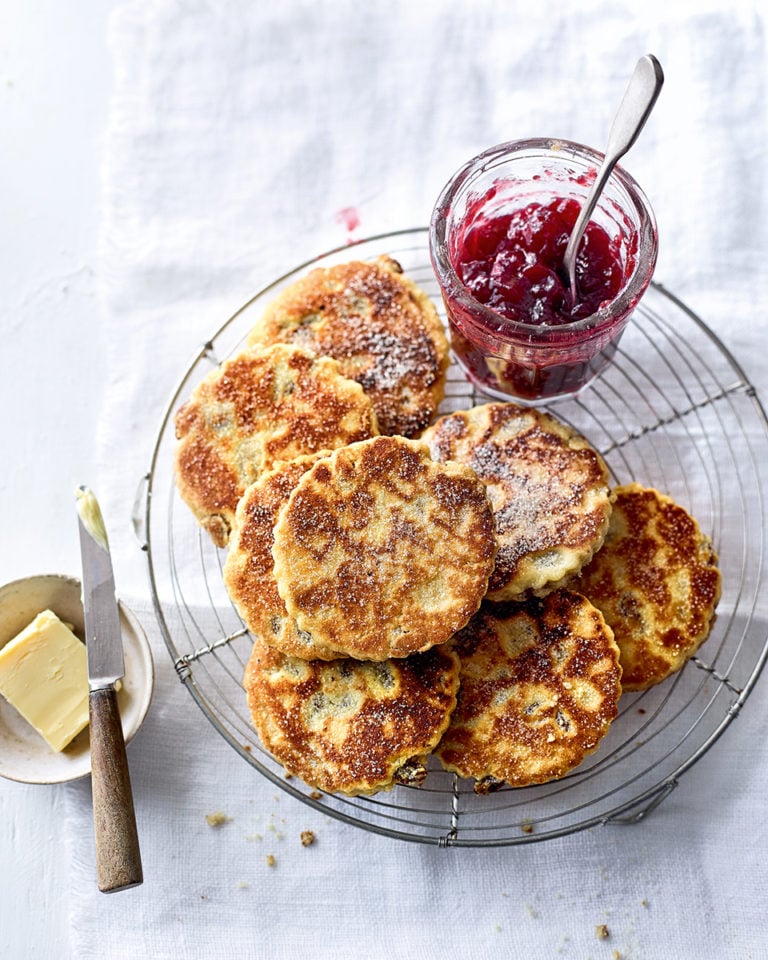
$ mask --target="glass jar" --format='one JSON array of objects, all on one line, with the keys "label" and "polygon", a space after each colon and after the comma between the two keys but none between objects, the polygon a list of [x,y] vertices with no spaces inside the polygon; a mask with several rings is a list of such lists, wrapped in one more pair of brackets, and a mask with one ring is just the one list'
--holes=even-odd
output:
[{"label": "glass jar", "polygon": [[[596,303],[587,316],[543,322],[523,305],[513,318],[475,296],[464,281],[469,232],[515,214],[518,225],[533,210],[576,202],[581,208],[604,157],[591,148],[565,140],[529,139],[501,144],[483,152],[463,166],[443,188],[433,212],[430,228],[430,253],[448,316],[454,354],[469,378],[484,392],[501,399],[513,398],[524,403],[548,402],[578,393],[609,364],[632,312],[650,282],[657,258],[658,238],[654,215],[641,188],[622,168],[616,166],[606,184],[591,219],[589,230],[605,231],[618,286],[609,299]],[[581,242],[579,254],[579,269],[589,271],[589,252]],[[535,249],[524,252],[529,262],[537,259]],[[569,230],[561,238],[561,260]]]}]

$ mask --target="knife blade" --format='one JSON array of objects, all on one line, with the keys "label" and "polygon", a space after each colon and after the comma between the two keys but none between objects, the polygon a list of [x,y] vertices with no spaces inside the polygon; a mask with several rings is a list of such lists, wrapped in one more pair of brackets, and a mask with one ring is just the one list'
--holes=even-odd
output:
[{"label": "knife blade", "polygon": [[98,888],[101,892],[109,893],[141,884],[143,875],[131,785],[118,702],[116,684],[125,674],[119,611],[115,591],[114,576],[105,525],[97,499],[88,487],[80,486],[76,492],[82,568],[82,582],[89,688],[89,712],[94,828]]}]

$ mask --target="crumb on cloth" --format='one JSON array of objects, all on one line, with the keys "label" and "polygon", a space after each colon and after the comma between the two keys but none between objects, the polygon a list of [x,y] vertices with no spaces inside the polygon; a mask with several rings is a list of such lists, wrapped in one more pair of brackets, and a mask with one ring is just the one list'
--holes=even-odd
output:
[{"label": "crumb on cloth", "polygon": [[232,818],[220,811],[216,811],[205,815],[205,818],[208,825],[212,827],[220,827],[226,823],[231,822]]}]

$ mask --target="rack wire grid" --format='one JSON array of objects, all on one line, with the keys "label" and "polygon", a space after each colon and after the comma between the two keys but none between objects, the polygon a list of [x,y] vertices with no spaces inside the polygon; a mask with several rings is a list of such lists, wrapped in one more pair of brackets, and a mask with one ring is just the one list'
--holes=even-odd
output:
[{"label": "rack wire grid", "polygon": [[[168,403],[139,501],[139,524],[158,621],[178,675],[209,721],[246,762],[294,797],[352,825],[396,838],[446,847],[512,845],[540,841],[596,825],[639,822],[673,790],[679,779],[717,740],[738,713],[757,680],[767,655],[768,596],[765,568],[765,499],[760,466],[768,462],[768,426],[762,404],[737,363],[706,325],[667,290],[654,284],[638,307],[611,366],[578,397],[554,405],[554,415],[584,434],[606,459],[615,485],[633,480],[664,491],[691,512],[714,541],[724,578],[717,620],[709,639],[679,673],[643,693],[624,693],[617,718],[597,751],[563,779],[525,788],[505,788],[485,796],[475,795],[471,783],[443,770],[433,758],[423,787],[398,786],[369,798],[319,793],[292,777],[263,749],[252,726],[241,681],[253,642],[222,586],[223,550],[216,549],[177,494],[173,474],[173,413],[207,372],[243,346],[246,335],[269,299],[312,267],[391,254],[438,305],[440,297],[429,260],[427,229],[420,228],[382,235],[345,246],[297,267],[257,294],[201,346]],[[440,414],[487,402],[452,364]]]}]

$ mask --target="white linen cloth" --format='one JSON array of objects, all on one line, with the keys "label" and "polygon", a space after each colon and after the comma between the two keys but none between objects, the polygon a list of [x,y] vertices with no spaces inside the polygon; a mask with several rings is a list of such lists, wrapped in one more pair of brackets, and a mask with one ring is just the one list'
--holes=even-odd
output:
[{"label": "white linen cloth", "polygon": [[[145,885],[106,899],[96,891],[88,781],[67,789],[64,828],[72,842],[71,950],[77,958],[377,957],[756,958],[767,956],[763,909],[768,895],[764,798],[768,792],[764,681],[726,734],[645,822],[631,827],[608,826],[524,847],[448,851],[381,837],[335,821],[291,798],[254,772],[217,734],[179,683],[151,612],[145,562],[130,530],[130,505],[149,459],[167,400],[195,350],[253,293],[287,270],[352,238],[426,224],[437,192],[459,164],[486,147],[509,138],[553,135],[601,146],[637,56],[653,51],[665,66],[666,86],[645,131],[624,164],[647,191],[657,214],[661,243],[657,277],[715,328],[763,395],[768,390],[766,150],[766,19],[759,3],[531,4],[527,2],[312,2],[250,3],[243,0],[139,0],[117,7],[109,30],[116,82],[104,161],[103,278],[110,379],[97,439],[101,468],[93,483],[109,523],[119,592],[137,613],[153,641],[157,675],[153,707],[129,754],[145,871]],[[204,816],[219,810],[232,820],[210,827]],[[317,834],[314,846],[302,847],[299,834],[309,828]],[[605,923],[611,936],[598,941],[595,926]]]}]

